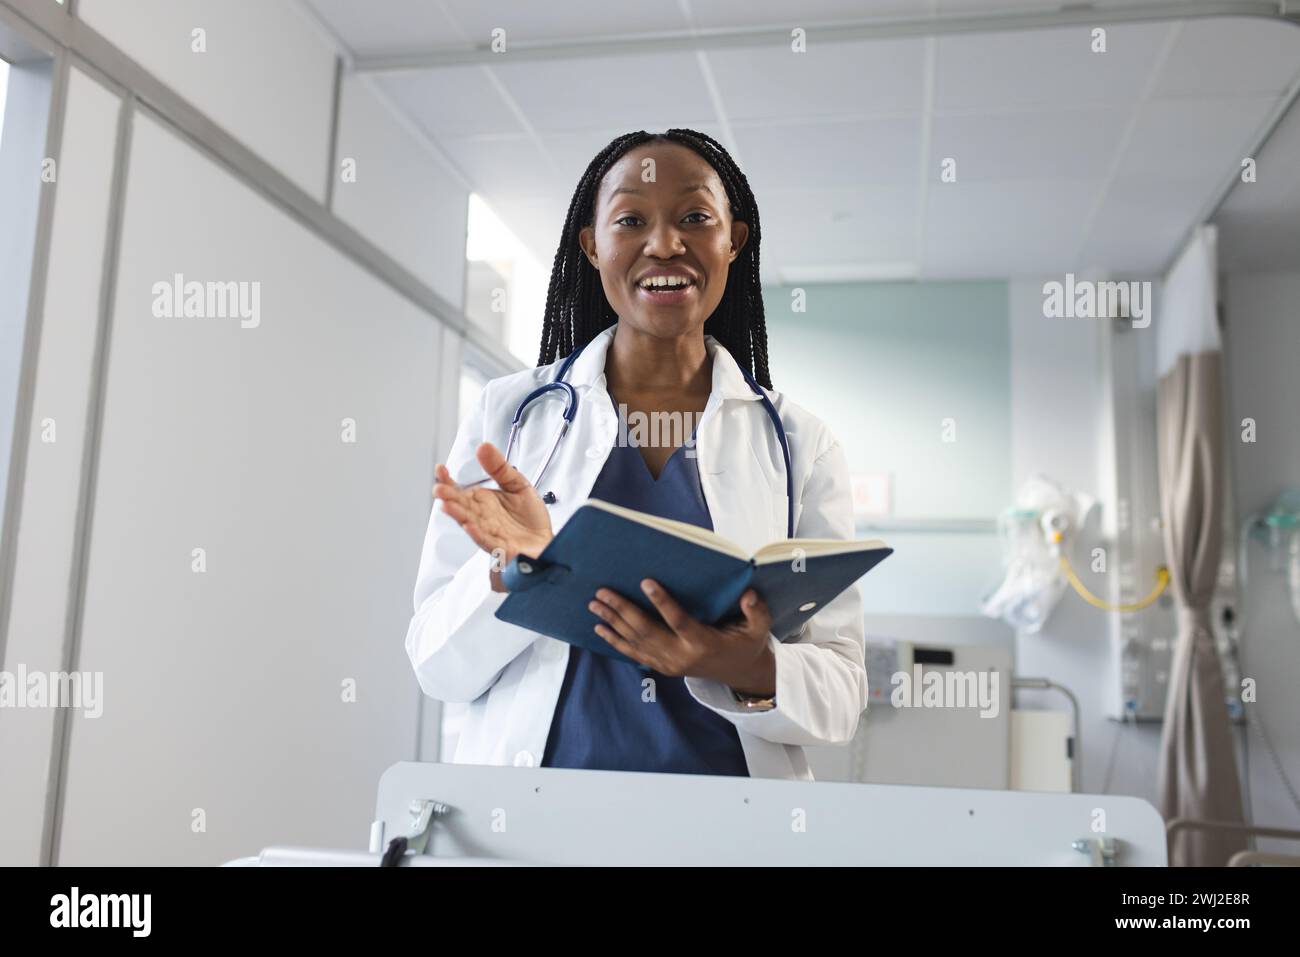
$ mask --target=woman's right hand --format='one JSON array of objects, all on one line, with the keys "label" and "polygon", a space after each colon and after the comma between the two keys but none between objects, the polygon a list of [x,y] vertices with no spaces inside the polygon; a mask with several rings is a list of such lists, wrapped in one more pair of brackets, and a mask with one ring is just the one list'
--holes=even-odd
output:
[{"label": "woman's right hand", "polygon": [[493,444],[485,442],[478,447],[476,456],[481,467],[499,486],[494,489],[481,486],[466,489],[457,486],[444,464],[438,464],[435,471],[436,481],[433,492],[435,498],[442,500],[444,512],[458,522],[473,541],[493,556],[491,579],[493,591],[504,591],[500,571],[519,554],[536,558],[553,537],[549,512],[536,490]]}]

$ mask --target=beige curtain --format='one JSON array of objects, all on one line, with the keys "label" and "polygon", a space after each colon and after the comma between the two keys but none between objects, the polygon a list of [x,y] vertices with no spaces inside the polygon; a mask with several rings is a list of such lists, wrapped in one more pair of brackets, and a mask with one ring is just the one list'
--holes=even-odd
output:
[{"label": "beige curtain", "polygon": [[[1210,624],[1209,609],[1221,559],[1224,480],[1220,351],[1182,354],[1158,385],[1158,463],[1166,557],[1177,607],[1178,627],[1169,680],[1158,774],[1160,809],[1166,820],[1179,817],[1242,823],[1242,800],[1232,736],[1226,708],[1224,682]],[[1171,866],[1223,866],[1234,852],[1245,849],[1244,839],[1232,834],[1182,830],[1169,850]]]}]

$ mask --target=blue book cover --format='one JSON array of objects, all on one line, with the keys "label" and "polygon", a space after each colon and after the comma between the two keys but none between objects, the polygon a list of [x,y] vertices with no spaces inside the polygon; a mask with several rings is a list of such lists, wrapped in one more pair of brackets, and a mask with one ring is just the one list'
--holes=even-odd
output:
[{"label": "blue book cover", "polygon": [[577,509],[538,557],[519,556],[504,569],[501,577],[509,593],[496,612],[496,618],[619,660],[630,661],[593,631],[601,619],[586,607],[600,587],[610,588],[658,618],[658,613],[639,587],[645,577],[659,582],[694,618],[715,625],[741,615],[738,599],[752,585],[768,605],[773,618],[772,633],[782,640],[798,635],[805,622],[894,551],[879,540],[789,539],[771,543],[752,555],[708,529],[647,514],[592,498]]}]

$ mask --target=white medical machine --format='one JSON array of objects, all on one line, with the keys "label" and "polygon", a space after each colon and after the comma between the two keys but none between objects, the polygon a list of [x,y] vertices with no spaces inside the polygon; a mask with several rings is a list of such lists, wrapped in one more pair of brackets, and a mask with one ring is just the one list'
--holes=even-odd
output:
[{"label": "white medical machine", "polygon": [[1165,822],[1148,802],[1135,797],[706,776],[400,762],[381,777],[368,850],[268,847],[257,856],[229,862],[241,866],[378,866],[395,839],[404,853],[388,855],[399,866],[531,865],[668,866],[852,866],[1166,866]]}]

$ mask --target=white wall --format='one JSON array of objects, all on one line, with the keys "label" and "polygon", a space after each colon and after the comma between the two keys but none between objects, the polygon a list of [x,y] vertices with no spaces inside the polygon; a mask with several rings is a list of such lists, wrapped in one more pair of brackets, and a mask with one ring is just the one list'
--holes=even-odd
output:
[{"label": "white wall", "polygon": [[17,393],[29,303],[35,234],[43,185],[38,175],[33,175],[45,153],[52,70],[50,60],[10,66],[0,61],[0,84],[6,88],[0,95],[0,130],[0,209],[4,209],[4,227],[0,232],[0,510],[4,505],[9,471]]},{"label": "white wall", "polygon": [[[1115,484],[1107,470],[1113,467],[1112,428],[1108,421],[1106,352],[1110,348],[1104,323],[1094,320],[1044,318],[1042,280],[1012,281],[1010,295],[1011,330],[1012,494],[1035,472],[1042,471],[1074,491],[1082,491],[1102,499],[1102,509],[1114,515],[1115,501],[1106,497]],[[1115,671],[1110,617],[1067,591],[1048,622],[1037,635],[1016,635],[1016,668],[1018,675],[1050,678],[1067,686],[1079,697],[1083,740],[1082,791],[1102,792],[1108,765],[1115,754],[1109,791],[1156,800],[1154,755],[1160,736],[1159,724],[1122,725],[1107,718],[1108,705],[1114,698]],[[1028,692],[1018,698],[1023,706],[1062,709],[1068,704],[1057,694]],[[1080,576],[1094,593],[1106,595],[1105,579],[1078,568]]]},{"label": "white wall", "polygon": [[[17,532],[13,589],[3,667],[13,673],[22,665],[29,671],[62,670],[69,583],[73,565],[78,497],[87,432],[86,421],[112,175],[119,98],[76,69],[71,70],[58,178],[20,521]],[[7,709],[0,721],[0,767],[4,767],[4,786],[0,788],[0,864],[37,864],[56,721],[52,709]]]},{"label": "white wall", "polygon": [[[75,719],[71,741],[61,864],[217,863],[275,842],[357,846],[364,836],[376,781],[385,766],[414,754],[417,696],[400,640],[410,613],[410,580],[429,506],[426,482],[433,454],[438,327],[424,315],[145,115],[135,123],[103,425],[79,666],[105,674],[105,715]],[[151,287],[176,272],[191,278],[261,282],[261,325],[249,329],[230,319],[155,318]],[[207,833],[189,830],[194,807],[207,811]],[[105,821],[152,821],[149,829],[103,827]],[[342,441],[343,419],[356,422],[356,442]],[[205,549],[206,572],[193,571],[194,548]],[[356,684],[356,704],[342,700],[345,679]],[[176,222],[204,223],[204,229],[174,230]]]},{"label": "white wall", "polygon": [[[271,0],[80,0],[77,15],[116,46],[317,199],[324,199],[328,166],[332,95],[336,52],[318,26],[297,3]],[[206,52],[193,51],[193,33],[197,29],[205,30]]]},{"label": "white wall", "polygon": [[[769,286],[763,290],[773,385],[822,419],[844,448],[851,472],[885,472],[890,476],[894,521],[992,520],[1008,502],[1010,433],[1009,358],[1007,287],[1004,281],[827,283],[802,287],[804,311],[793,312],[795,287]],[[878,614],[978,616],[981,598],[998,582],[999,543],[993,531],[917,531],[889,528],[862,531],[863,537],[881,537],[897,549],[894,555],[860,583],[868,621]],[[954,440],[947,441],[945,420],[951,420]]]},{"label": "white wall", "polygon": [[[0,864],[38,864],[43,823],[54,794],[62,793],[58,864],[214,864],[280,842],[357,846],[365,842],[378,775],[392,761],[436,753],[436,708],[423,707],[403,647],[437,447],[457,421],[459,336],[149,112],[147,102],[135,112],[115,273],[101,276],[108,247],[118,98],[74,70],[57,188],[43,336],[40,345],[5,668],[103,672],[103,717],[71,714],[66,750],[61,750],[51,709],[7,710],[0,722]],[[88,23],[320,202],[327,196],[335,50],[297,3],[84,0]],[[354,93],[340,121],[362,170],[354,191],[336,193],[339,214],[448,301],[462,301],[467,192],[424,144],[378,103]],[[242,330],[237,319],[156,317],[153,285],[177,274],[196,281],[260,283],[260,325]],[[89,434],[96,330],[104,288],[112,290],[100,433]],[[96,449],[83,591],[74,587],[83,465]],[[206,27],[208,53],[190,52],[191,30]],[[46,417],[57,421],[57,443],[40,442]],[[356,443],[341,440],[344,418],[356,421]],[[194,572],[194,548],[205,548],[206,572]],[[344,681],[355,681],[356,703],[343,701]],[[206,830],[192,827],[198,808],[206,815]]]},{"label": "white wall", "polygon": [[[1300,375],[1296,375],[1300,348],[1300,271],[1253,275],[1228,275],[1223,284],[1229,436],[1241,437],[1241,421],[1248,416],[1257,422],[1257,442],[1231,442],[1228,448],[1234,470],[1235,504],[1239,523],[1251,513],[1267,507],[1285,486],[1300,487],[1300,434],[1295,423],[1300,404]],[[1244,675],[1257,681],[1257,702],[1245,707],[1267,730],[1293,783],[1300,786],[1300,698],[1294,691],[1300,680],[1300,624],[1290,609],[1283,577],[1267,571],[1268,551],[1256,543],[1251,546],[1244,643]],[[1250,793],[1257,825],[1300,828],[1300,810],[1290,801],[1259,733],[1249,732]],[[1261,842],[1259,847],[1294,853],[1294,842]]]},{"label": "white wall", "polygon": [[339,123],[338,156],[355,162],[355,181],[343,181],[334,170],[333,211],[459,309],[464,307],[466,264],[465,252],[469,186],[461,181],[458,173],[430,148],[406,123],[402,123],[366,79],[350,76],[343,81]]}]

